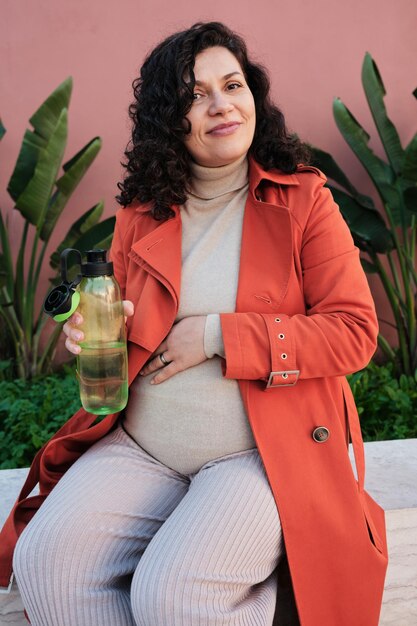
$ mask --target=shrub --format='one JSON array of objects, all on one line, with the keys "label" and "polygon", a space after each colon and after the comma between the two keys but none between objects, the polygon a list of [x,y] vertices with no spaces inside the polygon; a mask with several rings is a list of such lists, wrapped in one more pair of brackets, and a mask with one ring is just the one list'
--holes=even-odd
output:
[{"label": "shrub", "polygon": [[368,367],[347,377],[353,392],[360,417],[362,430],[365,441],[412,438],[417,436],[417,369],[413,376],[402,375],[398,378],[394,375],[395,365],[391,362],[381,366],[371,362]]},{"label": "shrub", "polygon": [[0,469],[8,469],[20,467],[26,467],[30,465],[36,453],[67,420],[74,413],[81,407],[78,384],[75,374],[75,366],[64,365],[61,372],[41,377],[34,378],[29,381],[18,379],[11,381],[0,381]]}]

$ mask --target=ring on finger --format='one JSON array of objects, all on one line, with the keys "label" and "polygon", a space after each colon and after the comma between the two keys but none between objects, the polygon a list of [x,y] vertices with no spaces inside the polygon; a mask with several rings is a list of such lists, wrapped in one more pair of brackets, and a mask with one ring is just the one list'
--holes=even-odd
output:
[{"label": "ring on finger", "polygon": [[160,356],[160,359],[164,366],[169,365],[167,364],[171,363],[171,361],[167,361],[164,355],[164,353],[162,353],[158,356]]}]

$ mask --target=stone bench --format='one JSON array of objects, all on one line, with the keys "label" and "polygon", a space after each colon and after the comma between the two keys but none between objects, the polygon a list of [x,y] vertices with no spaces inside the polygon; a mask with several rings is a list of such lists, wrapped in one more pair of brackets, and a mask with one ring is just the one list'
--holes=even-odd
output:
[{"label": "stone bench", "polygon": [[[365,443],[366,465],[366,489],[386,511],[386,520],[390,561],[388,569],[379,626],[412,626],[417,623],[417,439]],[[0,526],[3,524],[18,494],[27,474],[28,469],[0,470]],[[15,582],[9,594],[0,594],[0,626],[13,624],[17,626],[27,626],[19,594]]]}]

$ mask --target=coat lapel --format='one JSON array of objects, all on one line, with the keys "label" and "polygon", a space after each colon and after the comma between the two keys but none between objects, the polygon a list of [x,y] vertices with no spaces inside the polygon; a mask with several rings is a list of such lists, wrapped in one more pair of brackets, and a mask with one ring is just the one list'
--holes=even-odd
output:
[{"label": "coat lapel", "polygon": [[285,174],[276,170],[266,171],[251,157],[249,157],[249,191],[244,216],[242,236],[238,288],[236,303],[236,311],[265,312],[275,310],[280,306],[287,292],[292,266],[293,246],[292,227],[290,211],[279,191],[280,185],[299,185],[298,178],[292,174]]},{"label": "coat lapel", "polygon": [[133,272],[126,297],[134,302],[135,308],[133,318],[128,318],[127,324],[129,340],[143,347],[152,353],[167,335],[175,320],[179,305],[181,282],[181,221],[179,213],[179,207],[174,206],[175,216],[162,224],[155,222],[156,227],[147,234],[133,243],[128,253],[129,258],[141,267],[142,272]]},{"label": "coat lapel", "polygon": [[236,303],[236,311],[264,312],[276,310],[283,300],[286,294],[292,265],[292,234],[290,213],[287,207],[273,204],[254,199],[249,193],[246,205],[243,223],[238,287]]},{"label": "coat lapel", "polygon": [[176,304],[179,302],[181,279],[181,237],[182,233],[181,224],[180,211],[178,206],[174,206],[175,216],[166,221],[142,238],[133,244],[129,256],[150,273],[166,287],[171,294]]}]

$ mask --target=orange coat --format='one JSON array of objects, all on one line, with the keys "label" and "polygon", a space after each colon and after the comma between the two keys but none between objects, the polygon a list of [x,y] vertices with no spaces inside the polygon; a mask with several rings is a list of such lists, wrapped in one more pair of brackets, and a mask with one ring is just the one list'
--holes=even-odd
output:
[{"label": "orange coat", "polygon": [[[377,626],[387,564],[384,512],[364,490],[364,465],[363,446],[356,408],[345,375],[365,367],[375,351],[378,326],[370,290],[350,233],[328,189],[323,186],[326,178],[318,169],[300,165],[295,174],[285,174],[276,170],[266,171],[250,157],[248,197],[244,215],[239,278],[235,313],[220,314],[225,350],[223,376],[238,380],[250,423],[280,515],[291,578],[301,626]],[[178,308],[181,277],[181,216],[179,207],[174,205],[175,217],[161,223],[152,219],[148,205],[133,204],[117,211],[111,255],[124,298],[135,303],[135,315],[127,320],[129,355],[129,383],[172,328]],[[8,585],[13,552],[18,535],[65,471],[88,447],[111,430],[119,414],[109,415],[92,427],[96,417],[80,409],[35,456],[28,479],[0,535],[0,585]],[[349,433],[354,446],[358,479],[354,475],[347,452]],[[27,497],[39,480],[40,496]]]}]

